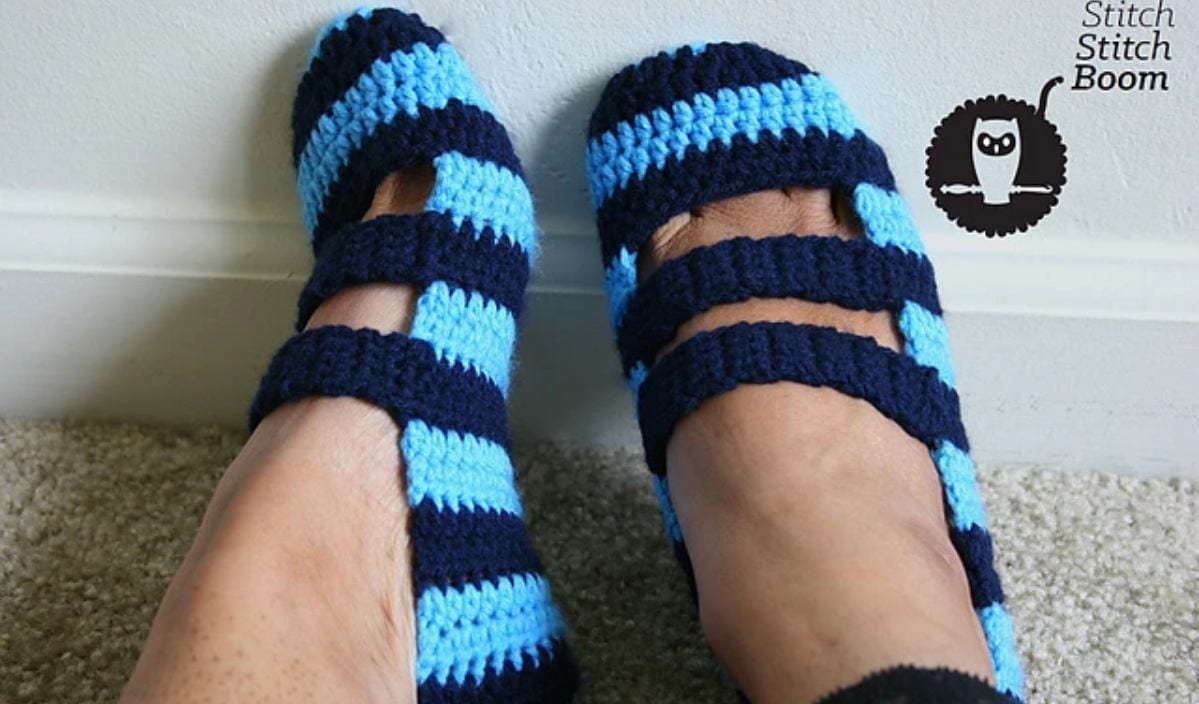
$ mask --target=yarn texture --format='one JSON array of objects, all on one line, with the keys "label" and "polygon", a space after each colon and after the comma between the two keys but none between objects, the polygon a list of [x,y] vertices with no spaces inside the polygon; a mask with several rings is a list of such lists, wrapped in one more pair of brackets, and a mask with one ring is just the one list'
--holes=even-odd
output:
[{"label": "yarn texture", "polygon": [[[396,422],[406,478],[416,623],[418,700],[427,704],[571,702],[579,679],[565,639],[565,626],[526,530],[511,460],[506,405],[517,325],[538,242],[532,200],[510,140],[452,45],[415,15],[388,9],[363,10],[338,18],[323,31],[297,93],[292,122],[298,187],[317,262],[298,303],[297,333],[274,356],[250,410],[251,429],[281,404],[311,396],[352,396],[379,406]],[[303,330],[318,305],[346,287],[375,282],[410,284],[420,291],[409,334],[326,326]],[[360,223],[384,175],[429,163],[436,174],[424,213],[384,216]]]},{"label": "yarn texture", "polygon": [[[999,691],[1019,699],[1023,677],[966,436],[933,269],[880,147],[865,134],[827,79],[802,64],[750,43],[688,45],[646,59],[619,72],[606,87],[590,123],[587,161],[611,316],[624,372],[634,397],[645,449],[669,538],[694,590],[685,544],[670,500],[665,449],[675,424],[707,399],[742,385],[788,381],[828,387],[868,402],[926,446],[939,473],[948,511],[950,537],[967,572],[973,602],[991,652]],[[796,234],[762,239],[734,238],[694,250],[664,264],[639,284],[636,255],[656,230],[675,215],[719,199],[789,186],[832,189],[845,196],[863,225],[865,237],[852,241]],[[685,321],[708,309],[752,298],[798,298],[860,310],[892,312],[905,342],[900,354],[870,339],[818,326],[781,323],[739,323],[696,335],[653,363]]]}]

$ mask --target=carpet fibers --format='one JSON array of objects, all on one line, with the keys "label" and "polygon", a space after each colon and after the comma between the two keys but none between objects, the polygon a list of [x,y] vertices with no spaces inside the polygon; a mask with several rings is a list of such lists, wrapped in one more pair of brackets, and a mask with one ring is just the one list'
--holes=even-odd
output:
[{"label": "carpet fibers", "polygon": [[[214,429],[182,430],[130,425],[0,421],[0,703],[114,701],[134,662],[162,592],[187,547],[214,484],[243,439],[238,433]],[[1029,675],[1030,702],[1199,702],[1199,503],[1193,481],[1135,479],[1096,473],[1062,474],[1044,467],[983,467],[998,549]],[[705,648],[679,574],[661,533],[649,481],[633,451],[539,445],[523,448],[518,455],[532,529],[569,622],[586,679],[583,702],[733,702],[737,701]]]}]

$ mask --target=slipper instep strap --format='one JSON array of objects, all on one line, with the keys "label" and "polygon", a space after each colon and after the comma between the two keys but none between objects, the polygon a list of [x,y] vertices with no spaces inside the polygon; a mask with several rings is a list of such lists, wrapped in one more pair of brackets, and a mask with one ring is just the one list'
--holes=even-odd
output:
[{"label": "slipper instep strap", "polygon": [[666,446],[677,422],[706,400],[745,384],[768,384],[784,380],[817,387],[827,386],[869,403],[931,449],[944,439],[968,452],[966,435],[960,420],[959,400],[956,392],[941,381],[935,371],[878,344],[872,338],[843,333],[828,327],[782,323],[740,323],[696,335],[666,355],[651,371],[639,391],[638,413],[649,470],[660,476],[666,473]]},{"label": "slipper instep strap", "polygon": [[[299,177],[299,187],[306,203],[317,203],[309,208],[314,247],[319,254],[326,239],[345,223],[359,220],[369,207],[379,183],[390,173],[403,171],[450,153],[496,165],[521,176],[521,167],[504,128],[492,114],[454,99],[440,108],[416,107],[412,113],[392,117],[393,122],[369,126],[370,132],[361,137],[347,138],[351,146],[343,153],[339,150],[333,158],[314,155],[311,170],[306,169],[302,159]],[[322,145],[325,150],[337,149],[337,145]]]},{"label": "slipper instep strap", "polygon": [[[780,184],[802,184],[808,188],[831,188],[851,193],[859,183],[870,183],[886,188],[894,187],[883,151],[877,145],[860,133],[848,139],[836,133],[830,136],[815,130],[799,135],[792,129],[778,135],[768,132],[756,136],[756,141],[745,135],[733,136],[727,143],[718,141],[705,148],[689,147],[684,158],[667,161],[612,195],[596,212],[603,258],[607,262],[623,248],[635,251],[660,227],[676,214],[690,211],[702,205],[742,194],[778,188]],[[665,149],[674,137],[666,134],[654,138],[649,150]],[[616,156],[622,160],[641,160],[648,157],[636,154]]]},{"label": "slipper instep strap", "polygon": [[626,376],[638,361],[647,365],[685,322],[715,306],[742,302],[754,298],[796,298],[819,303],[832,303],[852,310],[897,310],[907,301],[915,301],[933,313],[940,314],[933,269],[926,257],[889,246],[881,247],[863,239],[846,240],[836,237],[783,235],[759,239],[737,237],[696,249],[663,264],[649,279],[637,287],[616,333]]},{"label": "slipper instep strap", "polygon": [[457,225],[448,213],[426,213],[410,215],[384,215],[365,222],[346,225],[333,236],[318,259],[311,277],[300,297],[297,329],[302,329],[319,304],[345,287],[366,283],[407,283],[423,287],[440,280],[464,290],[478,292],[519,316],[529,275],[528,253],[487,226],[479,233],[469,220]]},{"label": "slipper instep strap", "polygon": [[310,396],[353,397],[367,401],[386,410],[401,428],[410,419],[421,419],[431,425],[484,438],[506,448],[509,444],[505,400],[499,389],[486,378],[457,364],[451,366],[440,360],[431,344],[398,333],[386,334],[367,329],[353,329],[343,326],[324,326],[295,335],[275,354],[249,412],[251,430],[277,406]]}]

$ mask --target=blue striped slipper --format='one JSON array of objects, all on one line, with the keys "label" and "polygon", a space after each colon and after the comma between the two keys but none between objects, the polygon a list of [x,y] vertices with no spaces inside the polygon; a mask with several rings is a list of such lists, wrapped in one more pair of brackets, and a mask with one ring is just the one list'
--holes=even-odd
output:
[{"label": "blue striped slipper", "polygon": [[[316,265],[299,301],[298,333],[275,354],[250,411],[251,429],[278,405],[313,395],[358,397],[386,409],[399,427],[398,441],[406,469],[416,608],[418,697],[424,703],[561,702],[572,700],[578,678],[564,639],[564,625],[524,525],[510,458],[506,410],[512,351],[537,238],[531,196],[509,138],[458,55],[441,34],[414,16],[388,8],[343,15],[322,33],[299,87],[293,112],[294,155],[304,216],[316,254]],[[333,326],[301,331],[319,304],[347,286],[369,282],[409,283],[421,290],[409,336]],[[435,181],[425,212],[360,221],[384,176],[425,162],[435,166]]]},{"label": "blue striped slipper", "polygon": [[[784,380],[829,387],[868,401],[928,447],[940,475],[950,516],[949,533],[966,568],[974,604],[990,647],[1000,691],[1019,698],[1023,677],[1000,582],[993,565],[992,544],[963,425],[933,270],[881,149],[859,127],[826,78],[797,63],[750,43],[685,46],[625,68],[609,82],[591,119],[587,158],[613,324],[626,378],[634,394],[649,469],[653,474],[667,529],[686,572],[689,564],[666,484],[665,449],[675,423],[706,399],[742,384],[761,384]],[[639,285],[635,256],[656,230],[674,215],[720,199],[788,185],[835,189],[846,196],[863,224],[866,237],[849,241],[833,237],[732,238],[667,262]],[[650,363],[684,321],[711,307],[756,298],[795,297],[854,309],[893,312],[906,341],[902,355],[865,338],[817,326],[780,323],[740,323],[696,336],[670,352],[650,370]]]}]

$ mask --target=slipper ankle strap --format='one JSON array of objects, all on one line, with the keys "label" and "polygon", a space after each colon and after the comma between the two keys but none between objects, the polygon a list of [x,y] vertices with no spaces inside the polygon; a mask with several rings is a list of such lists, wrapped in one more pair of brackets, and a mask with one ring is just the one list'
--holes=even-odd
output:
[{"label": "slipper ankle strap", "polygon": [[741,236],[696,249],[665,263],[635,290],[617,330],[617,341],[626,375],[639,362],[649,366],[659,350],[673,338],[680,325],[715,306],[742,302],[754,298],[795,298],[820,303],[832,303],[847,309],[872,311],[899,310],[906,301],[914,301],[935,314],[941,314],[932,266],[926,257],[891,246],[879,246],[864,239],[844,240],[838,237],[785,235],[756,239]]},{"label": "slipper ankle strap", "polygon": [[477,292],[498,303],[518,317],[523,305],[523,294],[529,278],[528,254],[509,240],[499,236],[488,226],[477,232],[469,220],[457,225],[448,213],[425,213],[410,215],[384,215],[365,222],[346,225],[332,237],[318,259],[311,277],[300,297],[297,330],[302,329],[320,303],[347,287],[367,283],[411,284],[421,289],[436,281],[444,281],[464,290]]},{"label": "slipper ankle strap", "polygon": [[250,410],[249,425],[252,431],[264,417],[280,405],[311,396],[352,397],[364,400],[385,410],[402,428],[409,419],[417,418],[435,426],[488,439],[506,448],[509,444],[504,397],[497,387],[484,377],[457,364],[448,365],[440,361],[431,344],[398,333],[386,334],[367,329],[353,329],[343,326],[326,326],[299,333],[286,342],[274,356]]},{"label": "slipper ankle strap", "polygon": [[740,323],[695,335],[665,356],[650,372],[639,391],[638,413],[649,470],[658,475],[666,474],[666,446],[676,424],[706,400],[745,384],[767,384],[788,380],[814,387],[830,387],[852,397],[863,399],[931,449],[944,439],[967,452],[968,444],[961,420],[957,393],[941,381],[935,371],[878,344],[872,338],[843,333],[829,327],[787,323]]}]

